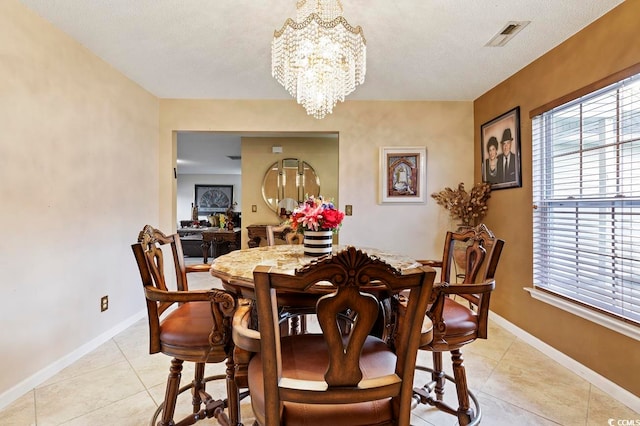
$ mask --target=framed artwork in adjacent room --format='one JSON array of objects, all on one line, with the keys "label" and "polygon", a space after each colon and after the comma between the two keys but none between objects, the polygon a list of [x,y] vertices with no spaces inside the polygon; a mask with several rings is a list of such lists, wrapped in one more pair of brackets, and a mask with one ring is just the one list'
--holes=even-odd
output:
[{"label": "framed artwork in adjacent room", "polygon": [[233,185],[203,185],[195,184],[195,201],[194,205],[198,207],[198,213],[201,215],[208,215],[214,213],[225,212],[233,204]]},{"label": "framed artwork in adjacent room", "polygon": [[481,141],[482,175],[483,182],[491,184],[491,190],[518,187],[522,187],[521,172],[521,158],[520,125],[519,106],[481,125]]},{"label": "framed artwork in adjacent room", "polygon": [[426,179],[426,147],[382,147],[380,150],[380,203],[425,203]]}]

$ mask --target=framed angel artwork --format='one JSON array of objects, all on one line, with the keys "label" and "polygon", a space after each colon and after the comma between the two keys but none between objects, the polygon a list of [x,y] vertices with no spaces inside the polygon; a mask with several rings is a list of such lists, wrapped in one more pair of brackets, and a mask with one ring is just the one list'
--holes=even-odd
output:
[{"label": "framed angel artwork", "polygon": [[425,195],[426,187],[426,147],[381,147],[380,152],[380,203],[424,203],[426,199]]}]

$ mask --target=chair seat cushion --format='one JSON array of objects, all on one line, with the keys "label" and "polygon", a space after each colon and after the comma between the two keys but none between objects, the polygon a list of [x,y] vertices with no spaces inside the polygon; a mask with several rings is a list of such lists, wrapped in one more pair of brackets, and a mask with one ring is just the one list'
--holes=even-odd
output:
[{"label": "chair seat cushion", "polygon": [[442,318],[443,324],[434,324],[433,337],[433,341],[426,343],[421,339],[420,348],[435,351],[451,351],[473,341],[477,338],[478,330],[478,324],[477,315],[474,311],[450,298],[445,297]]},{"label": "chair seat cushion", "polygon": [[[160,340],[163,353],[189,361],[212,362],[217,362],[226,358],[224,345],[211,345],[209,339],[212,332],[214,322],[212,314],[211,304],[205,301],[184,303],[166,316],[160,323]],[[202,352],[194,359],[193,355],[193,350]],[[191,353],[190,357],[185,355]]]},{"label": "chair seat cushion", "polygon": [[466,336],[477,332],[478,325],[476,312],[450,298],[445,298],[444,302],[443,319],[446,325],[446,335],[451,336]]},{"label": "chair seat cushion", "polygon": [[[295,425],[349,426],[387,424],[392,417],[390,399],[351,404],[337,404],[327,405],[284,402],[282,419],[284,424]],[[283,337],[281,346],[283,377],[310,380],[323,380],[328,364],[328,352],[322,335],[314,334]],[[383,341],[370,335],[365,342],[360,365],[365,379],[394,373],[395,369],[396,356]],[[248,381],[251,392],[251,401],[256,418],[264,419],[264,402],[262,360],[259,353],[250,360],[248,371]]]},{"label": "chair seat cushion", "polygon": [[422,326],[421,330],[420,341],[420,346],[428,345],[433,339],[434,332],[433,329],[433,323],[430,318],[425,315]]}]

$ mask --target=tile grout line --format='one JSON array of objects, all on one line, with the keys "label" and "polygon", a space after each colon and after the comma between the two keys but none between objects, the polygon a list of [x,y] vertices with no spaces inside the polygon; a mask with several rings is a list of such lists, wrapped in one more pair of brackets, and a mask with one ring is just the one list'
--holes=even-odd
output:
[{"label": "tile grout line", "polygon": [[131,362],[118,343],[115,339],[113,339],[116,346],[133,371],[136,376],[138,380],[142,385],[146,393],[149,397],[157,409],[159,405],[151,394],[150,389],[144,382],[138,373],[138,372]]},{"label": "tile grout line", "polygon": [[36,390],[35,388],[32,390],[33,394],[33,401],[34,419],[34,426],[38,426],[37,404]]}]

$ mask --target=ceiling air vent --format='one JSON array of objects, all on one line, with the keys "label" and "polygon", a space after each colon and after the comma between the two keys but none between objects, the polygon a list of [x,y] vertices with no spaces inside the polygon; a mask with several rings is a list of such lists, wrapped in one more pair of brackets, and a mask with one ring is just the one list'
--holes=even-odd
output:
[{"label": "ceiling air vent", "polygon": [[226,156],[230,159],[233,160],[240,160],[241,158],[241,156]]},{"label": "ceiling air vent", "polygon": [[491,39],[485,46],[490,47],[502,47],[509,41],[519,32],[531,22],[529,21],[510,21],[504,26],[502,30]]}]

